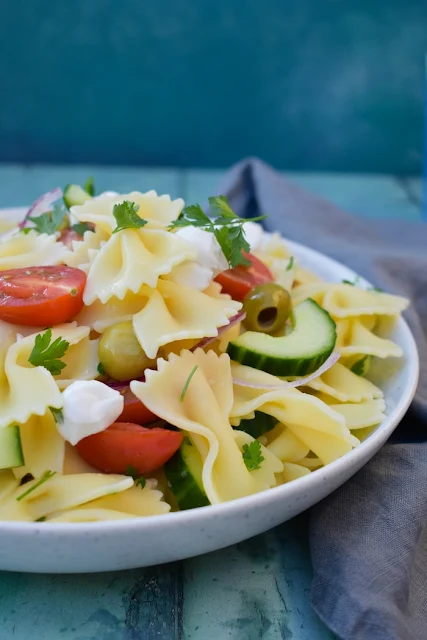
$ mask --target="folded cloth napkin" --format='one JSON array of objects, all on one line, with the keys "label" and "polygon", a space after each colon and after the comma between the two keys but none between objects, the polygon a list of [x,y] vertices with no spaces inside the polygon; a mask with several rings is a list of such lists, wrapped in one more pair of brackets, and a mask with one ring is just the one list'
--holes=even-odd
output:
[{"label": "folded cloth napkin", "polygon": [[418,345],[421,365],[420,383],[413,404],[391,439],[367,465],[343,486],[312,509],[310,517],[310,542],[314,572],[312,604],[316,612],[335,634],[346,640],[427,640],[427,223],[384,220],[367,221],[348,214],[329,203],[302,190],[259,160],[249,159],[231,167],[217,192],[227,195],[235,212],[245,218],[266,214],[265,229],[280,231],[285,237],[308,245],[348,265],[355,271],[386,291],[407,296],[412,304],[406,315]]}]

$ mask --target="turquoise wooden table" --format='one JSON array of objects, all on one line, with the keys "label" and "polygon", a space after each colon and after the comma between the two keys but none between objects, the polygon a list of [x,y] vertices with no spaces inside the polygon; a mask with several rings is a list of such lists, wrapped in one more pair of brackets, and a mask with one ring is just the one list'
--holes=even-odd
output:
[{"label": "turquoise wooden table", "polygon": [[[331,640],[332,636],[310,608],[311,567],[307,536],[307,515],[303,514],[290,522],[251,540],[217,552],[174,564],[116,573],[55,576],[0,572],[0,640],[141,640],[280,640]],[[65,167],[0,166],[0,207],[27,205],[45,190],[71,182],[81,182],[93,174],[98,190],[113,189],[120,191],[156,189],[161,192],[184,197],[186,201],[203,203],[214,191],[223,171],[193,171],[81,166]],[[421,215],[421,180],[388,176],[289,174],[301,186],[327,198],[351,212],[369,218],[390,218],[419,219]]]}]

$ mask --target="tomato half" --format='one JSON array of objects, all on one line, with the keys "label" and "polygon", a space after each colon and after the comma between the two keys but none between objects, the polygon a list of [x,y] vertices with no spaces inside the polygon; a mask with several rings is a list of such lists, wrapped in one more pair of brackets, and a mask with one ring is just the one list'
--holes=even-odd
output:
[{"label": "tomato half", "polygon": [[129,386],[125,386],[119,390],[124,399],[124,406],[122,414],[118,417],[118,422],[134,423],[140,425],[146,425],[154,422],[157,418],[132,392]]},{"label": "tomato half", "polygon": [[273,276],[267,266],[260,260],[250,253],[243,252],[243,255],[251,262],[250,266],[239,265],[231,269],[225,271],[216,276],[215,281],[221,284],[223,292],[228,294],[235,300],[242,301],[246,294],[253,288],[258,285],[266,282],[270,282],[274,280]]},{"label": "tomato half", "polygon": [[83,307],[83,294],[86,281],[86,274],[79,269],[60,265],[56,266],[41,266],[0,271],[0,320],[6,321],[13,324],[20,324],[28,326],[50,326],[71,321]]},{"label": "tomato half", "polygon": [[116,422],[103,432],[89,436],[81,440],[76,446],[79,453],[83,459],[95,468],[106,473],[125,473],[129,467],[135,468],[139,475],[153,472],[167,462],[180,447],[183,439],[183,433],[156,427],[149,429],[132,423]]}]

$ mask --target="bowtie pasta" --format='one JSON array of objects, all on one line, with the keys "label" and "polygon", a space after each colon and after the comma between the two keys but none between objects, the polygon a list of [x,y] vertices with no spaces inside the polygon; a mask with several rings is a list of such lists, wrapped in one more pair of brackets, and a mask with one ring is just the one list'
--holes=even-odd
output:
[{"label": "bowtie pasta", "polygon": [[143,517],[216,504],[261,492],[306,476],[352,451],[368,433],[384,420],[387,409],[381,388],[370,379],[370,369],[380,360],[402,358],[403,352],[386,334],[408,304],[407,299],[349,282],[327,283],[301,265],[279,234],[266,234],[256,220],[245,221],[234,214],[225,196],[210,198],[211,218],[197,205],[184,206],[183,200],[158,195],[155,191],[95,194],[77,185],[68,185],[63,192],[57,189],[39,199],[16,228],[6,228],[0,238],[0,520],[82,523]]}]

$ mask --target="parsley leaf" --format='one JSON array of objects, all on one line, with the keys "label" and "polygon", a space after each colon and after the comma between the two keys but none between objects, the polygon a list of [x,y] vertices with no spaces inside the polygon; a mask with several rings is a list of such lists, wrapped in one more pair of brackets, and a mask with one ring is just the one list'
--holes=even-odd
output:
[{"label": "parsley leaf", "polygon": [[180,398],[181,403],[184,399],[190,383],[192,379],[198,368],[198,365],[195,365],[189,375],[185,383],[180,397]]},{"label": "parsley leaf", "polygon": [[87,193],[93,197],[95,195],[95,191],[94,180],[93,176],[89,176],[85,183],[83,188]]},{"label": "parsley leaf", "polygon": [[206,228],[206,230],[212,231],[212,221],[203,211],[200,205],[196,204],[197,205],[190,205],[184,208],[177,220],[173,221],[170,226],[170,229],[189,226],[193,226],[202,228]]},{"label": "parsley leaf", "polygon": [[137,469],[132,465],[128,465],[125,471],[125,475],[129,476],[133,478],[136,486],[140,486],[142,490],[146,486],[146,480],[143,475],[139,475]]},{"label": "parsley leaf", "polygon": [[381,293],[385,291],[381,288],[377,287],[372,287],[370,290],[374,292],[381,292]]},{"label": "parsley leaf", "polygon": [[97,367],[97,369],[98,373],[102,376],[105,376],[106,374],[105,370],[101,362],[100,361]]},{"label": "parsley leaf", "polygon": [[49,408],[57,424],[62,424],[64,420],[63,411],[62,409],[58,409],[50,406]]},{"label": "parsley leaf", "polygon": [[28,360],[33,366],[43,366],[50,371],[51,375],[58,375],[67,365],[59,359],[63,357],[69,346],[69,342],[59,337],[51,343],[52,335],[52,331],[50,327],[42,334],[36,336],[34,346]]},{"label": "parsley leaf", "polygon": [[85,232],[91,230],[91,226],[87,223],[85,222],[81,222],[83,223],[78,223],[71,226],[72,230],[76,232],[78,235],[83,236]]},{"label": "parsley leaf", "polygon": [[31,231],[36,230],[32,227],[22,227],[24,228],[20,228],[19,232],[25,235],[29,234]]},{"label": "parsley leaf", "polygon": [[294,266],[294,256],[291,256],[288,264],[286,268],[286,271],[290,271]]},{"label": "parsley leaf", "polygon": [[112,233],[116,233],[127,228],[140,228],[146,225],[148,221],[140,218],[137,214],[139,207],[135,202],[125,201],[121,203],[113,206],[113,214],[117,222],[117,226]]},{"label": "parsley leaf", "polygon": [[[185,207],[178,218],[170,225],[169,229],[180,228],[188,226],[194,226],[214,234],[231,268],[233,268],[238,265],[249,265],[250,263],[242,252],[250,252],[250,246],[246,239],[243,226],[249,219],[242,218],[234,213],[226,197],[222,195],[209,198],[209,200],[212,216],[211,218],[206,215],[198,204]],[[249,220],[254,221],[263,220],[267,216],[260,216]]]},{"label": "parsley leaf", "polygon": [[358,286],[358,283],[360,279],[359,276],[356,276],[354,281],[351,281],[346,279],[342,280],[342,283],[345,284],[353,286]]},{"label": "parsley leaf", "polygon": [[363,376],[369,372],[370,367],[373,356],[367,355],[355,362],[351,368],[352,372],[359,376]]},{"label": "parsley leaf", "polygon": [[56,474],[56,472],[48,471],[46,471],[40,479],[36,482],[29,488],[17,497],[16,500],[19,501],[26,497],[27,496],[37,488],[50,479]]},{"label": "parsley leaf", "polygon": [[34,230],[41,234],[43,233],[50,234],[54,234],[66,222],[67,210],[60,205],[58,206],[54,206],[52,211],[44,213],[38,216],[27,218],[34,223]]},{"label": "parsley leaf", "polygon": [[250,471],[259,469],[261,467],[261,463],[265,460],[261,452],[261,446],[258,440],[255,440],[249,444],[246,444],[243,446],[242,455],[243,460],[248,470]]}]

